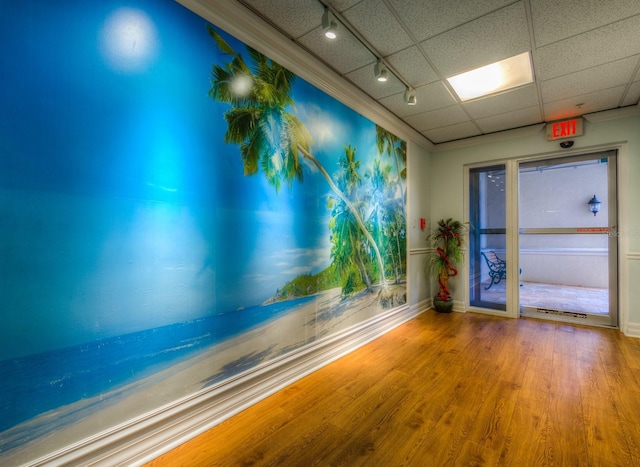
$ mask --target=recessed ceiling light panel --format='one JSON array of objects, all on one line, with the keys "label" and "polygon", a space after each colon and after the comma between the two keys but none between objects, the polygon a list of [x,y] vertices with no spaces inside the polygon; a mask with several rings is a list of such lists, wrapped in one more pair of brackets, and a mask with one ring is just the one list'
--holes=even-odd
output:
[{"label": "recessed ceiling light panel", "polygon": [[533,82],[533,74],[529,51],[525,53],[475,69],[446,79],[462,101],[466,101],[520,86]]}]

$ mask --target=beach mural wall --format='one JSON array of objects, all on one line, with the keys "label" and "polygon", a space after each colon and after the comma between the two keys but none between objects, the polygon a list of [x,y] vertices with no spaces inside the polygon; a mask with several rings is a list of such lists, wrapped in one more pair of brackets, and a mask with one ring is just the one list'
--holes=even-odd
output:
[{"label": "beach mural wall", "polygon": [[406,143],[171,0],[113,0],[100,2],[25,0],[0,5],[0,68],[2,72],[0,130],[0,307],[0,460],[22,459],[54,450],[207,387],[406,303]]}]

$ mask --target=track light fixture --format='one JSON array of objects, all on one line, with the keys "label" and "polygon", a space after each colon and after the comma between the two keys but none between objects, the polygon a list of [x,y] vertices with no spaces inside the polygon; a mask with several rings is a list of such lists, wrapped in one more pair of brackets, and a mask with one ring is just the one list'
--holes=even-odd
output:
[{"label": "track light fixture", "polygon": [[387,82],[391,74],[394,78],[394,81],[397,81],[405,86],[404,101],[407,105],[413,106],[417,104],[416,92],[410,85],[392,66],[388,67],[385,63],[380,53],[338,12],[327,5],[327,0],[318,0],[318,3],[323,6],[324,11],[322,17],[321,25],[323,32],[328,39],[335,39],[337,35],[338,22],[350,34],[350,37],[354,39],[370,52],[375,59],[374,72],[376,80],[380,82]]},{"label": "track light fixture", "polygon": [[404,95],[404,101],[407,105],[411,105],[412,106],[417,104],[417,101],[416,94],[415,90],[407,86]]},{"label": "track light fixture", "polygon": [[375,76],[378,81],[382,82],[386,82],[388,78],[388,72],[386,67],[383,62],[379,59],[378,59],[375,65],[374,70]]},{"label": "track light fixture", "polygon": [[335,39],[337,36],[337,22],[335,21],[328,8],[325,8],[322,18],[322,27],[325,37],[331,39]]}]

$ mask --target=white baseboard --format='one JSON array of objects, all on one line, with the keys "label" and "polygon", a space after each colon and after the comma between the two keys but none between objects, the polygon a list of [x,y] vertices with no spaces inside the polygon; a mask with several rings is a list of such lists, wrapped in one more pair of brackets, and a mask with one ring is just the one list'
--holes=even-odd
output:
[{"label": "white baseboard", "polygon": [[[428,310],[433,308],[433,298],[429,298],[420,302],[418,305],[420,312]],[[463,312],[463,313],[467,311],[465,305],[464,301],[460,300],[454,300],[453,311],[456,312]]]},{"label": "white baseboard", "polygon": [[417,309],[421,311],[420,312],[428,310],[433,308],[433,298],[430,298],[423,300],[417,304]]},{"label": "white baseboard", "polygon": [[454,300],[453,311],[456,312],[460,312],[464,313],[467,311],[465,306],[465,302],[461,300]]},{"label": "white baseboard", "polygon": [[629,337],[638,338],[640,338],[640,323],[634,323],[628,322],[624,331],[624,334]]},{"label": "white baseboard", "polygon": [[50,465],[139,466],[178,446],[303,377],[358,348],[417,316],[428,308],[428,300],[411,307],[407,305],[390,311],[337,334],[321,340],[285,356],[275,359],[215,386],[210,387],[94,436],[39,459],[28,465],[39,466]]}]

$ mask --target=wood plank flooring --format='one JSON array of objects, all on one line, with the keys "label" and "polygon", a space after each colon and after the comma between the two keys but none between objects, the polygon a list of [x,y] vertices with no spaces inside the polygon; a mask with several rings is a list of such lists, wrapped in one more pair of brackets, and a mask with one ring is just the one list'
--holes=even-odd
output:
[{"label": "wood plank flooring", "polygon": [[531,319],[510,320],[470,313],[440,314],[430,311],[299,381],[151,462],[148,466],[449,466],[640,466],[640,339],[627,338],[617,330],[577,326]]}]

